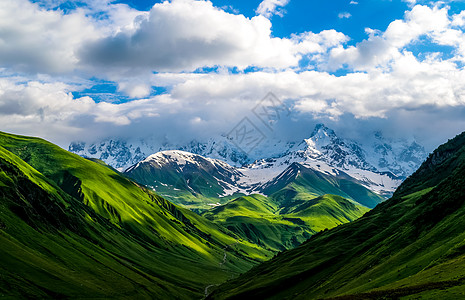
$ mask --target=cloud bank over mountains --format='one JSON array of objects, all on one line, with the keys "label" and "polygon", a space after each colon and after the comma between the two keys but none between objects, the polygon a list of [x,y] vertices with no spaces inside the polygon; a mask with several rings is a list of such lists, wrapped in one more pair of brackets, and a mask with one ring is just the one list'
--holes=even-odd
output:
[{"label": "cloud bank over mountains", "polygon": [[[176,0],[157,3],[148,11],[140,11],[125,4],[114,4],[109,1],[90,1],[85,5],[78,5],[73,2],[5,0],[0,7],[0,127],[5,131],[43,136],[63,145],[74,139],[94,139],[111,134],[129,135],[155,133],[162,137],[180,139],[197,135],[211,136],[225,133],[245,116],[271,90],[292,109],[291,119],[280,124],[275,134],[298,131],[303,138],[309,133],[304,129],[314,123],[323,121],[352,135],[358,130],[361,139],[365,130],[383,130],[396,134],[412,134],[433,147],[444,139],[465,129],[465,11],[454,12],[442,2],[426,5],[412,4],[402,19],[394,20],[383,30],[366,28],[367,39],[357,42],[352,41],[350,36],[330,28],[320,32],[297,32],[287,37],[276,37],[273,33],[272,15],[281,15],[289,1],[264,1],[258,6],[254,17],[228,12],[208,1]],[[115,85],[115,94],[121,96],[122,101],[106,101],[81,92],[103,82]]]}]

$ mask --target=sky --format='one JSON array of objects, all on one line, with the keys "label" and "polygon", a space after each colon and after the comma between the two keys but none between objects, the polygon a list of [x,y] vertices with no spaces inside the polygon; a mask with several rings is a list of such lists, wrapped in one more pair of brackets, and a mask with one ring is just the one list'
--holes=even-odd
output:
[{"label": "sky", "polygon": [[[341,135],[361,142],[375,131],[381,131],[388,138],[414,138],[431,150],[465,129],[465,1],[367,0],[267,0],[205,1],[183,0],[162,1],[60,0],[0,0],[0,131],[43,137],[66,148],[71,141],[96,141],[107,138],[151,138],[178,143],[225,135],[246,119],[270,139],[296,140],[308,137],[316,123],[325,123]],[[269,126],[255,112],[270,93],[287,109]]]}]

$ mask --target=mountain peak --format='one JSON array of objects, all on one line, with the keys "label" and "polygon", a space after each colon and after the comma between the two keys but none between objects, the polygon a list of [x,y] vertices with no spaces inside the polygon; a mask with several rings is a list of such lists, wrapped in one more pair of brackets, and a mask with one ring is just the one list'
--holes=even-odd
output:
[{"label": "mountain peak", "polygon": [[189,152],[181,150],[163,150],[165,151],[160,151],[147,157],[146,161],[147,160],[151,159],[149,158],[154,158],[162,156],[176,157],[179,156],[196,156],[196,154]]},{"label": "mountain peak", "polygon": [[320,123],[316,125],[310,137],[311,138],[315,137],[319,139],[326,137],[336,137],[336,135],[334,131],[326,126],[322,123]]},{"label": "mountain peak", "polygon": [[179,165],[186,165],[187,163],[198,164],[198,162],[204,160],[208,160],[196,154],[184,151],[178,150],[167,150],[161,151],[156,153],[149,156],[141,162],[147,162],[156,163],[160,165],[175,163]]},{"label": "mountain peak", "polygon": [[305,148],[305,153],[309,154],[313,153],[315,155],[319,155],[326,151],[325,149],[332,146],[339,145],[343,146],[343,141],[339,138],[333,130],[321,123],[316,125],[312,133],[308,139],[304,139],[303,144]]}]

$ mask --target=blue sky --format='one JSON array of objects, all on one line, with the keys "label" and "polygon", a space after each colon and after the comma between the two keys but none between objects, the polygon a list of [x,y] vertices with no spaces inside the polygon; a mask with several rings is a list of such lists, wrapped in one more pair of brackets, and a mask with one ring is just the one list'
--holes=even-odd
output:
[{"label": "blue sky", "polygon": [[[365,28],[368,27],[381,30],[385,29],[389,24],[393,20],[402,18],[405,10],[409,8],[408,3],[400,0],[364,0],[360,1],[334,0],[330,1],[320,0],[299,0],[297,1],[291,1],[284,7],[282,16],[276,15],[272,16],[273,28],[273,35],[279,37],[287,37],[294,33],[308,31],[319,32],[326,29],[335,29],[348,35],[355,41],[360,41],[366,38]],[[212,1],[215,6],[226,9],[231,12],[241,14],[250,18],[256,16],[256,9],[262,1],[234,1],[219,0]],[[115,1],[119,3],[124,3],[139,10],[150,10],[155,3],[159,3],[164,1]],[[339,14],[346,12],[351,14],[350,18],[340,18]]]},{"label": "blue sky", "polygon": [[0,125],[3,131],[42,136],[64,146],[74,140],[94,141],[108,137],[131,138],[147,137],[182,142],[193,138],[201,140],[226,133],[245,116],[250,116],[251,110],[268,92],[272,92],[290,107],[292,113],[290,119],[277,124],[274,131],[268,133],[268,138],[296,140],[307,137],[315,123],[324,122],[345,136],[361,141],[376,130],[392,138],[416,138],[430,149],[465,129],[465,1],[365,0],[312,0],[214,1],[188,0],[156,1],[64,0],[5,0],[0,7],[0,50]]}]

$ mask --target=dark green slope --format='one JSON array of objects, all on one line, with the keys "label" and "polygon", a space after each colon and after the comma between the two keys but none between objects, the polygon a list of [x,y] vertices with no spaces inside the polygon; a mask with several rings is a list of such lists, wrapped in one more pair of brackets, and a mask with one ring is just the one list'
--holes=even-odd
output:
[{"label": "dark green slope", "polygon": [[232,232],[189,211],[176,206],[129,181],[106,166],[79,157],[40,139],[11,135],[1,133],[0,138],[0,180],[0,294],[18,297],[91,297],[184,298],[201,297],[207,285],[219,283],[249,268],[257,262],[266,258],[267,252],[259,247],[242,240]]},{"label": "dark green slope", "polygon": [[276,257],[254,268],[243,275],[220,286],[210,297],[215,299],[252,297],[256,298],[285,299],[315,299],[345,296],[339,299],[396,299],[400,298],[445,299],[462,299],[465,293],[465,132],[439,148],[431,155],[415,174],[405,181],[391,199],[381,204],[358,220],[315,235],[308,241],[295,249],[283,252]]},{"label": "dark green slope", "polygon": [[[131,249],[133,259],[138,260],[147,252],[144,248],[144,244],[129,238],[127,234],[117,234],[118,229],[112,224],[94,213],[84,205],[59,190],[39,173],[20,161],[17,157],[0,148],[0,179],[0,274],[0,294],[14,297],[95,297],[125,295],[136,295],[147,298],[151,295],[165,296],[174,295],[181,297],[189,291],[177,291],[173,285],[158,278],[145,273],[142,265],[128,262],[124,248]],[[92,219],[92,226],[85,219]]]},{"label": "dark green slope", "polygon": [[326,195],[300,202],[295,201],[293,206],[283,207],[272,199],[261,195],[252,195],[238,198],[224,205],[212,209],[202,214],[208,219],[221,224],[242,237],[264,247],[277,251],[294,248],[306,240],[312,235],[322,230],[331,228],[354,220],[362,216],[369,209],[338,196],[332,195]]}]

